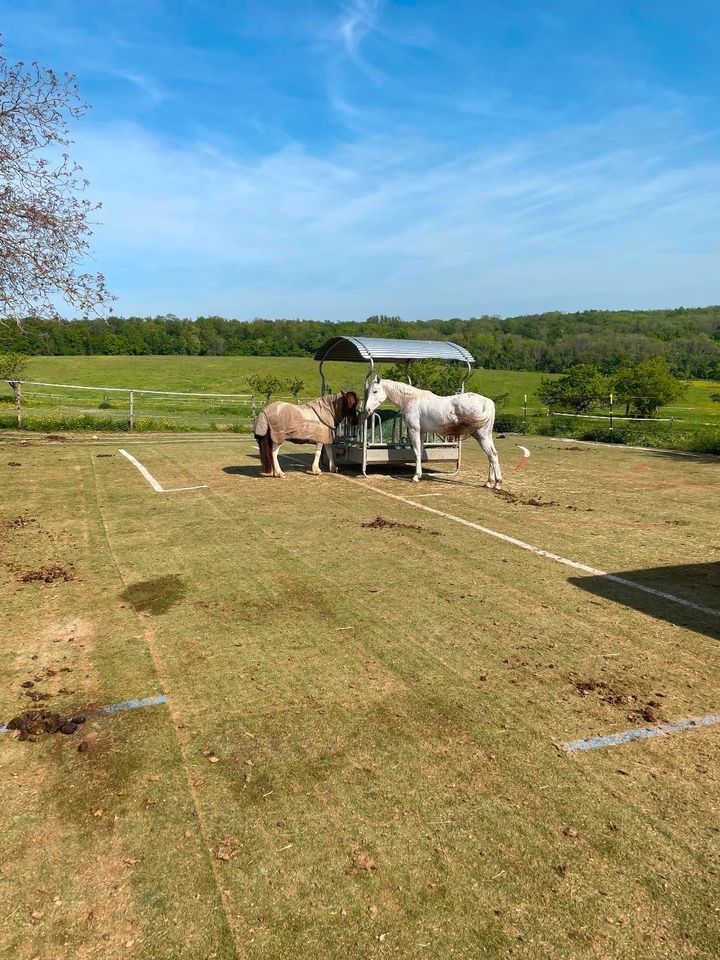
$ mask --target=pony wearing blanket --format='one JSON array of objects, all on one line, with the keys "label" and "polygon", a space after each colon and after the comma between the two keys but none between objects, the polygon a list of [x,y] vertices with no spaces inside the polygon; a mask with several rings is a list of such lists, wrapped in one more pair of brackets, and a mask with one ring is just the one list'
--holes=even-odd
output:
[{"label": "pony wearing blanket", "polygon": [[400,410],[406,424],[416,460],[414,481],[420,481],[422,473],[423,438],[428,432],[461,440],[473,435],[489,459],[489,474],[485,487],[501,489],[502,479],[498,455],[492,437],[495,415],[495,407],[492,400],[481,395],[471,392],[442,397],[426,390],[421,390],[407,384],[377,377],[369,386],[365,413],[368,418],[386,398]]},{"label": "pony wearing blanket", "polygon": [[261,475],[268,477],[286,477],[278,463],[278,450],[283,442],[304,443],[314,442],[316,446],[314,458],[310,472],[315,476],[321,473],[319,465],[320,455],[324,446],[331,472],[336,472],[332,447],[338,425],[346,418],[353,424],[357,424],[357,414],[358,396],[352,391],[342,392],[319,398],[304,404],[294,404],[280,401],[271,403],[261,411],[255,423],[254,434],[258,444],[261,462]]}]

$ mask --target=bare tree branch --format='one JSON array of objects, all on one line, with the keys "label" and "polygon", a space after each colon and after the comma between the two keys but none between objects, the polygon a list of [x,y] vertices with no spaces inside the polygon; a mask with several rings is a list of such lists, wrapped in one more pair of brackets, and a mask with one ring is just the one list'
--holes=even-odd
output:
[{"label": "bare tree branch", "polygon": [[78,265],[89,251],[92,217],[101,206],[81,196],[89,182],[80,176],[82,168],[65,153],[57,154],[58,147],[70,146],[68,122],[83,115],[89,106],[80,100],[76,78],[65,73],[62,77],[34,62],[27,66],[21,61],[11,65],[0,53],[0,318],[22,319],[27,316],[58,318],[58,298],[83,314],[98,313],[114,298],[107,291],[103,275],[79,272]]}]

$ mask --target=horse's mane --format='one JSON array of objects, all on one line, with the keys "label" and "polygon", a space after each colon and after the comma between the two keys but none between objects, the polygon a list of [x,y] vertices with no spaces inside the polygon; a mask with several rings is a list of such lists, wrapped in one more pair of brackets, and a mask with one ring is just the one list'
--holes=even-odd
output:
[{"label": "horse's mane", "polygon": [[387,384],[391,384],[394,391],[407,398],[413,398],[419,393],[429,391],[423,391],[419,388],[415,387],[410,384],[404,382],[392,380],[387,378],[381,378],[382,382]]}]

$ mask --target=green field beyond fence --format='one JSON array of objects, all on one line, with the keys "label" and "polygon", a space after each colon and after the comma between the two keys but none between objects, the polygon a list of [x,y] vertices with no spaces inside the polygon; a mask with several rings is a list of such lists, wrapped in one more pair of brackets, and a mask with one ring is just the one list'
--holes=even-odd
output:
[{"label": "green field beyond fence", "polygon": [[[31,382],[23,385],[22,428],[43,431],[106,430],[123,431],[129,429],[132,414],[133,429],[148,431],[249,431],[254,410],[264,404],[264,397],[253,398],[249,378],[256,374],[272,374],[284,380],[300,378],[304,383],[300,399],[309,399],[320,394],[318,364],[310,358],[145,356],[131,357],[97,356],[89,357],[33,357],[23,378]],[[535,372],[476,369],[467,388],[491,397],[497,402],[497,431],[540,433],[606,441],[720,453],[720,404],[710,399],[720,388],[717,383],[697,381],[689,383],[686,395],[676,404],[663,408],[656,416],[674,422],[627,422],[617,418],[610,425],[607,407],[599,406],[588,419],[549,415],[534,395],[544,374]],[[325,368],[330,388],[362,390],[366,368],[363,364],[328,363]],[[0,427],[12,428],[17,425],[12,392],[7,384],[0,384]],[[292,399],[286,390],[274,398]],[[90,390],[72,389],[71,385],[95,388]],[[132,412],[129,390],[134,390]]]}]

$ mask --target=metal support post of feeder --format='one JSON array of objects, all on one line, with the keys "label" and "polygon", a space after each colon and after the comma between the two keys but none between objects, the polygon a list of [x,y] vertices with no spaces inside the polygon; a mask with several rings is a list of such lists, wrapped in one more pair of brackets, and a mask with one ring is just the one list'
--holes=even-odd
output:
[{"label": "metal support post of feeder", "polygon": [[524,394],[523,409],[523,430],[524,434],[527,434],[527,394]]},{"label": "metal support post of feeder", "polygon": [[129,427],[130,431],[134,431],[134,393],[131,389],[129,392]]},{"label": "metal support post of feeder", "polygon": [[609,408],[610,412],[610,430],[613,431],[613,395],[611,392],[609,397],[610,403]]}]

